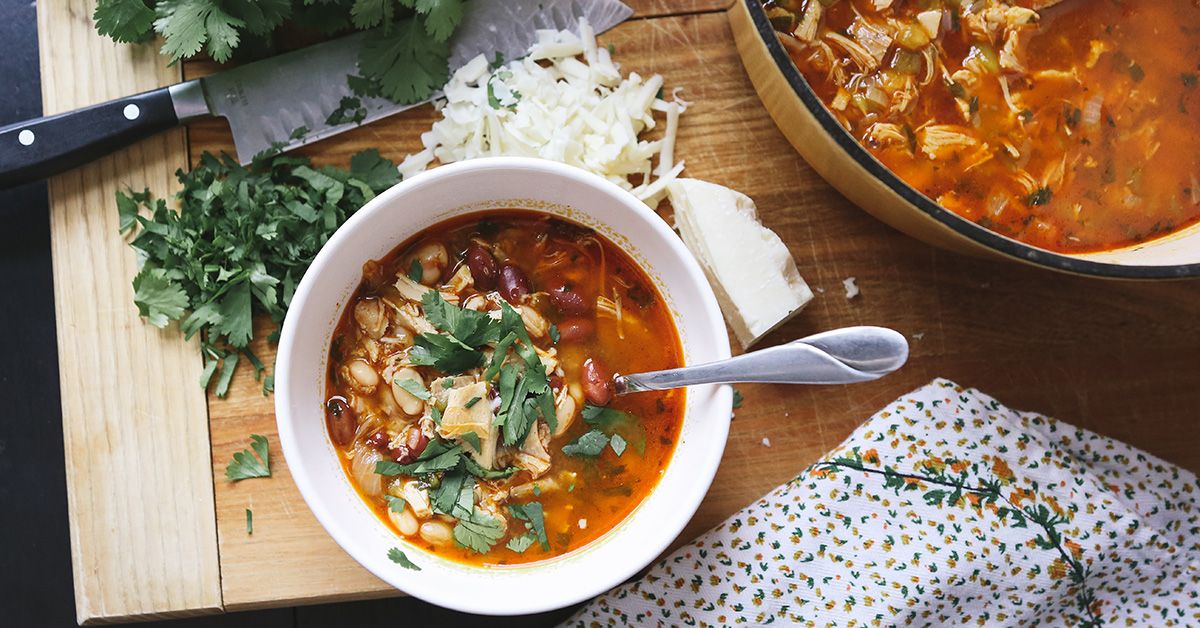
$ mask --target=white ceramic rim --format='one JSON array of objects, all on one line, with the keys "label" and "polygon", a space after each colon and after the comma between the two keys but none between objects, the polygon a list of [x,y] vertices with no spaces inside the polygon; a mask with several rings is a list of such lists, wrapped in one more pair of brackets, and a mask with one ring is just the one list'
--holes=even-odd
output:
[{"label": "white ceramic rim", "polygon": [[[383,551],[365,554],[349,528],[317,490],[314,466],[298,441],[290,400],[294,396],[288,370],[297,339],[297,321],[309,303],[317,278],[337,257],[350,254],[342,250],[352,233],[367,226],[374,214],[424,187],[488,170],[531,171],[561,179],[564,184],[590,187],[633,211],[681,264],[691,286],[684,288],[702,302],[708,324],[697,332],[711,337],[713,360],[730,356],[727,332],[715,297],[699,265],[664,221],[632,195],[607,180],[577,168],[539,159],[500,157],[473,160],[442,166],[415,176],[378,195],[340,227],[320,251],[297,288],[281,333],[276,370],[276,415],[281,446],[298,489],[316,518],[343,550],[379,578],[405,592],[441,606],[467,612],[498,615],[530,614],[565,607],[595,596],[627,580],[662,553],[690,521],[706,494],[722,458],[732,413],[732,389],[728,386],[699,387],[689,390],[683,431],[662,478],[642,503],[615,528],[583,547],[555,559],[510,567],[472,567],[435,557],[395,536],[395,544],[419,555],[423,571],[406,570],[390,562]],[[603,566],[604,549],[636,549],[636,553],[623,556],[620,568],[610,559],[607,570],[587,571],[588,578],[550,589],[495,592],[490,589],[464,591],[446,587],[441,574],[452,580],[461,572],[487,573],[492,587],[508,590],[513,579],[535,581],[543,571],[551,573],[562,565]],[[639,521],[642,531],[653,530],[650,536],[642,534],[634,545],[629,526],[652,500],[661,511],[667,497],[657,497],[685,447],[703,447],[701,465],[674,472],[687,474],[686,492],[671,495],[672,504],[650,527],[647,521]],[[687,439],[689,424],[704,421],[703,432]],[[679,334],[684,335],[683,313],[671,311]],[[396,234],[394,246],[409,239],[414,233]],[[479,577],[463,579],[478,585]],[[586,216],[587,208],[573,208]]]}]

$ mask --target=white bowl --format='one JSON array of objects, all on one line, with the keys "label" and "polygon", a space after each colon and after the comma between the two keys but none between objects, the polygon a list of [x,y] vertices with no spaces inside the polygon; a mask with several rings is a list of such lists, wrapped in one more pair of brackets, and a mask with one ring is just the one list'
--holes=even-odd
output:
[{"label": "white bowl", "polygon": [[[276,368],[276,413],[281,446],[294,480],[311,510],[337,543],[369,571],[400,590],[440,606],[482,614],[524,614],[564,607],[597,595],[625,581],[663,552],[694,514],[711,483],[723,453],[731,415],[732,396],[729,386],[694,387],[688,391],[681,437],[657,487],[623,522],[594,542],[569,554],[537,563],[500,567],[469,566],[439,557],[403,540],[384,524],[360,498],[343,471],[326,430],[323,411],[326,367],[331,336],[344,306],[360,282],[363,263],[380,258],[418,232],[456,215],[491,208],[530,209],[564,217],[596,229],[630,254],[650,276],[668,304],[681,338],[686,364],[727,358],[730,354],[726,331],[715,297],[697,263],[666,223],[637,199],[610,182],[582,170],[543,160],[520,158],[484,158],[439,167],[398,184],[372,200],[335,233],[316,258],[296,290],[282,332]],[[400,547],[422,570],[407,570],[386,557],[391,547]]]}]

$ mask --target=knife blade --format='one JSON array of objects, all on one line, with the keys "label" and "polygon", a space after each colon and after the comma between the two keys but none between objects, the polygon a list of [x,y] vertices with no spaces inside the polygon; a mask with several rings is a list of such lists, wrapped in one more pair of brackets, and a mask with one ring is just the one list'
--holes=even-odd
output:
[{"label": "knife blade", "polygon": [[[0,189],[57,174],[176,125],[207,116],[219,116],[228,119],[240,162],[248,163],[253,156],[279,142],[286,151],[429,102],[398,104],[381,98],[358,97],[367,114],[361,123],[329,124],[329,115],[339,108],[343,98],[354,96],[346,77],[358,74],[357,59],[366,33],[358,33],[178,84],[78,110],[0,128]],[[450,42],[449,69],[451,73],[481,53],[491,59],[498,53],[505,59],[522,57],[536,40],[536,29],[569,30],[577,34],[579,18],[586,18],[598,34],[629,18],[633,10],[618,0],[471,0],[470,8]],[[292,133],[303,126],[308,132],[294,139]]]}]

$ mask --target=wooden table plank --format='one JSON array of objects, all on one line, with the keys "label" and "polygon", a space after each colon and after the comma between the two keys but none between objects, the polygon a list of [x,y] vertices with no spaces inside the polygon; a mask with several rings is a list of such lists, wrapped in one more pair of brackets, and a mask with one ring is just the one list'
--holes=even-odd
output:
[{"label": "wooden table plank", "polygon": [[622,0],[628,5],[634,9],[634,17],[641,18],[675,16],[705,12],[722,11],[728,8],[731,4],[731,0]]},{"label": "wooden table plank", "polygon": [[[173,190],[173,170],[186,164],[185,134],[179,129],[50,180],[51,231],[67,486],[77,616],[81,624],[220,611],[221,603],[214,512],[206,404],[203,390],[185,383],[198,381],[201,363],[195,343],[185,343],[175,330],[160,331],[141,322],[133,305],[130,281],[136,270],[135,257],[118,234],[118,219],[113,200],[116,189],[148,187],[161,196]],[[179,68],[168,68],[154,49],[119,46],[95,34],[91,19],[95,0],[62,0],[38,4],[38,29],[45,114],[51,114],[178,82]]]}]

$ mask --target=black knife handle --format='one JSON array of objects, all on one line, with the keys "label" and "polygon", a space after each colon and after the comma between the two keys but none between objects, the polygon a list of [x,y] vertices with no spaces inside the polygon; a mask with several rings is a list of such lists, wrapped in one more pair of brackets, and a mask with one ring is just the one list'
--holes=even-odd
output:
[{"label": "black knife handle", "polygon": [[0,128],[0,189],[48,177],[93,160],[142,139],[175,126],[179,123],[168,87],[56,115],[13,124]]}]

